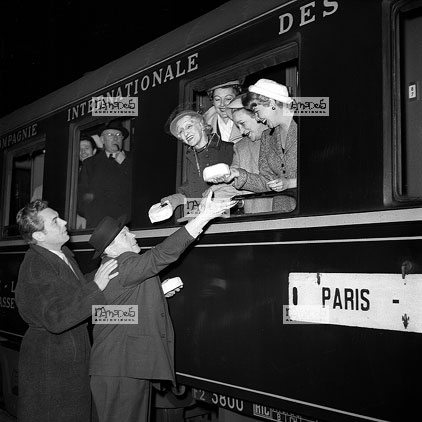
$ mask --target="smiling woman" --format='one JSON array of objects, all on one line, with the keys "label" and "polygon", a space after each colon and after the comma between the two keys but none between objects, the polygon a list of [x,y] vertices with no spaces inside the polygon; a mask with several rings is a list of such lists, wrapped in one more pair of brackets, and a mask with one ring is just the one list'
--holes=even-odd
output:
[{"label": "smiling woman", "polygon": [[160,199],[162,204],[169,201],[173,209],[183,204],[186,198],[199,200],[210,186],[203,178],[203,171],[208,166],[220,163],[231,164],[233,156],[233,143],[223,142],[219,135],[211,131],[210,127],[206,122],[204,116],[195,111],[189,109],[177,113],[174,117],[170,116],[170,124],[169,129],[171,134],[183,142],[188,148],[186,155],[187,165],[185,182],[178,189],[178,193]]}]

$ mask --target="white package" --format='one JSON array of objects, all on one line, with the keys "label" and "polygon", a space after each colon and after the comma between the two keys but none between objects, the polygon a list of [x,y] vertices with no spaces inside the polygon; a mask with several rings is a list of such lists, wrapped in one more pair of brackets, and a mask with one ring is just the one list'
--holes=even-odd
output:
[{"label": "white package", "polygon": [[230,174],[230,169],[228,165],[224,163],[220,163],[205,168],[203,171],[203,177],[204,181],[208,182],[217,177],[225,176]]},{"label": "white package", "polygon": [[170,218],[173,213],[173,209],[169,201],[165,201],[165,202],[162,206],[161,203],[154,204],[149,210],[149,217],[151,222],[153,223],[165,220],[169,218]]},{"label": "white package", "polygon": [[162,287],[164,294],[166,294],[176,289],[177,288],[183,287],[183,283],[180,277],[173,277],[175,278],[170,278],[163,281],[162,283]]}]

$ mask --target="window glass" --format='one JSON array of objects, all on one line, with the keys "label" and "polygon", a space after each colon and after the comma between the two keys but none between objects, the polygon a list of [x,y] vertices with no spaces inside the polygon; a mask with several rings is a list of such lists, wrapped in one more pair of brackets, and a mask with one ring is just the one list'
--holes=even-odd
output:
[{"label": "window glass", "polygon": [[397,63],[399,78],[399,96],[400,100],[399,109],[399,127],[396,163],[397,163],[397,178],[396,182],[399,199],[422,198],[422,119],[422,97],[421,93],[422,85],[422,9],[420,1],[417,7],[400,11],[398,15],[398,45]]},{"label": "window glass", "polygon": [[5,174],[6,185],[4,225],[5,226],[4,235],[9,236],[18,235],[16,220],[16,215],[19,210],[29,202],[36,199],[42,199],[43,191],[44,158],[45,154],[44,141],[38,141],[25,146],[12,149],[6,153],[6,176]]}]

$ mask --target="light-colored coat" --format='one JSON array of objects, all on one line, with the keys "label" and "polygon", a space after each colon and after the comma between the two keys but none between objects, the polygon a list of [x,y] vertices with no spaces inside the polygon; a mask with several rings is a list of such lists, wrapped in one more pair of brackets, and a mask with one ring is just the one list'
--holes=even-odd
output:
[{"label": "light-colored coat", "polygon": [[[282,177],[289,179],[297,177],[297,125],[292,119],[285,140],[284,139],[279,125],[273,130],[267,130],[262,134],[258,165],[259,169],[259,174],[251,173],[239,168],[240,175],[235,181],[234,186],[238,189],[244,189],[256,192],[264,192],[270,190],[266,182]],[[288,212],[294,210],[296,205],[295,199],[287,196],[283,196],[281,191],[279,195],[274,197],[273,202],[273,210],[284,212]]]},{"label": "light-colored coat", "polygon": [[[206,121],[212,128],[213,133],[218,134],[221,138],[221,134],[218,128],[218,115],[216,110],[214,106],[212,106],[204,113],[204,117]],[[230,120],[232,123],[232,128],[229,139],[223,140],[225,142],[237,143],[243,138],[237,126]]]}]

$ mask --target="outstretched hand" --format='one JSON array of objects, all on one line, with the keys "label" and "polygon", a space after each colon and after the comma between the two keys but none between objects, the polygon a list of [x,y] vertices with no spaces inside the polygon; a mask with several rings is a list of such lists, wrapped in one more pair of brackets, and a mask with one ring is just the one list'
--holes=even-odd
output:
[{"label": "outstretched hand", "polygon": [[207,196],[204,198],[202,200],[199,207],[200,212],[199,216],[202,216],[205,220],[210,221],[215,218],[220,216],[235,205],[236,205],[237,201],[231,200],[227,198],[212,199],[213,193],[212,191],[209,191]]}]

